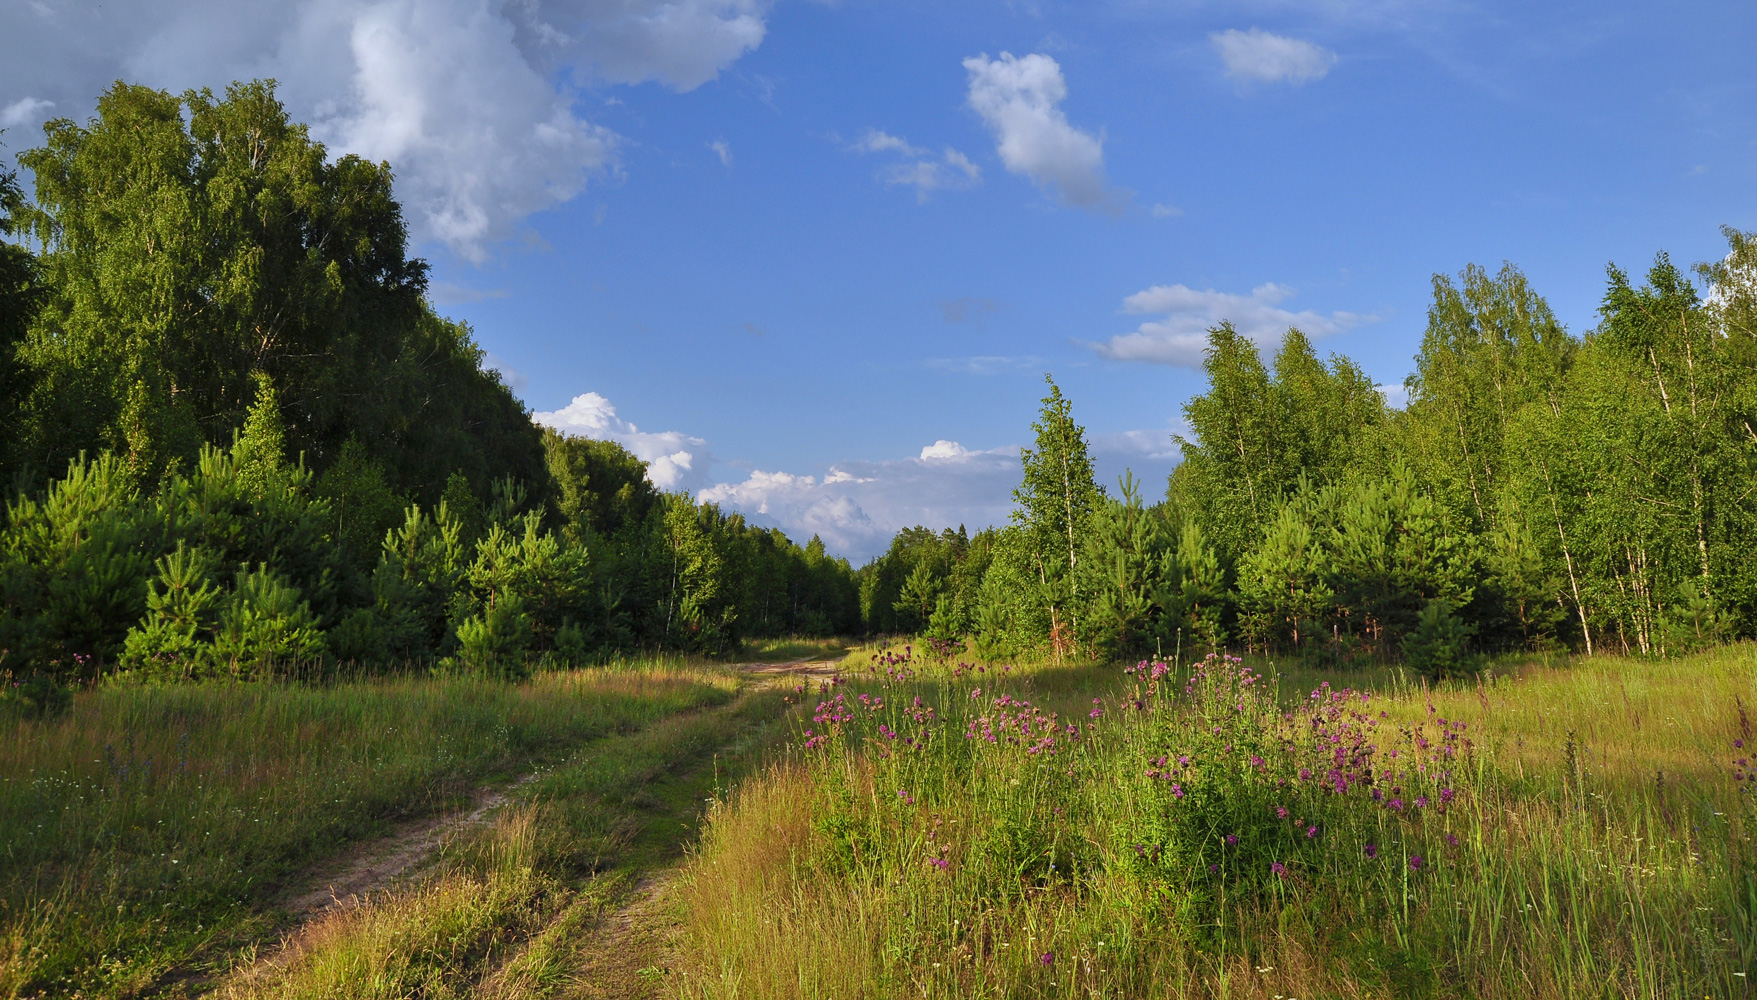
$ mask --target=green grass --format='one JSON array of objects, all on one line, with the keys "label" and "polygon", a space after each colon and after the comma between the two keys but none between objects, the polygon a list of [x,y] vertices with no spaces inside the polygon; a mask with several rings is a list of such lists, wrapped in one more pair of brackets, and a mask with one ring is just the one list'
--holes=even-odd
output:
[{"label": "green grass", "polygon": [[390,822],[455,807],[484,781],[506,779],[545,760],[561,761],[580,744],[639,729],[683,711],[728,703],[738,683],[721,671],[651,663],[542,675],[527,683],[414,677],[320,687],[278,683],[111,688],[78,695],[69,713],[47,720],[0,723],[0,996],[133,996],[167,980],[225,967],[278,924],[277,901],[311,863],[385,830]]},{"label": "green grass", "polygon": [[419,885],[384,894],[356,910],[334,913],[308,935],[299,958],[264,974],[233,978],[220,991],[227,997],[256,1000],[475,996],[500,1000],[528,1000],[569,995],[586,986],[590,996],[646,993],[656,941],[625,943],[623,953],[601,954],[592,937],[600,920],[624,901],[642,876],[676,861],[694,837],[704,803],[721,795],[721,786],[750,772],[784,734],[778,727],[784,696],[776,690],[752,690],[728,704],[673,716],[637,732],[593,743],[518,792],[493,829],[455,846],[431,876]]},{"label": "green grass", "polygon": [[799,660],[840,660],[847,654],[850,647],[847,639],[835,638],[784,637],[780,638],[750,639],[744,642],[737,658],[746,662],[781,663]]},{"label": "green grass", "polygon": [[[1351,676],[1377,689],[1369,701],[1330,699],[1348,675],[1256,666],[1266,679],[1241,688],[1235,666],[1187,691],[1176,673],[1153,686],[1112,667],[1035,665],[1012,671],[909,667],[811,697],[840,704],[801,726],[794,750],[714,812],[684,885],[694,966],[679,993],[707,997],[1421,997],[1745,997],[1757,968],[1757,809],[1735,761],[1751,756],[1757,658],[1747,645],[1680,660],[1655,662],[1600,657],[1533,665],[1492,681],[1427,690],[1393,670]],[[1342,770],[1354,776],[1344,794],[1321,790],[1336,745],[1319,741],[1319,730],[1368,747]],[[1034,750],[1053,725],[1056,745]],[[1003,693],[1032,707],[995,704]]]}]

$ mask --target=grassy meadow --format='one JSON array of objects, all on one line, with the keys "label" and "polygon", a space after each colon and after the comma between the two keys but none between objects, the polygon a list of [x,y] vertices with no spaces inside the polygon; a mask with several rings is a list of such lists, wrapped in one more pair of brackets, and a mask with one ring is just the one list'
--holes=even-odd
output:
[{"label": "grassy meadow", "polygon": [[[1508,660],[1476,680],[1429,686],[1395,668],[1331,672],[1221,656],[1186,664],[964,663],[948,648],[778,642],[750,653],[756,663],[844,655],[840,678],[761,676],[709,665],[646,661],[505,680],[413,676],[323,685],[268,683],[96,688],[57,718],[4,720],[0,741],[0,997],[448,998],[1275,997],[1746,997],[1757,966],[1757,812],[1747,780],[1757,688],[1757,649],[1742,645],[1675,660],[1562,657]],[[331,860],[413,819],[463,809],[492,786],[507,799],[479,825],[457,828],[414,873],[292,930],[287,901]]]},{"label": "grassy meadow", "polygon": [[1047,666],[994,669],[890,655],[846,684],[814,688],[791,751],[714,810],[681,889],[692,966],[674,981],[681,996],[754,998],[963,997],[1743,997],[1757,968],[1757,818],[1747,778],[1757,687],[1757,649],[1740,645],[1679,660],[1565,659],[1513,668],[1487,680],[1428,689],[1394,674],[1316,674],[1217,657],[1191,667]]},{"label": "grassy meadow", "polygon": [[[561,769],[581,747],[595,747],[734,700],[737,681],[723,671],[671,663],[645,662],[537,676],[526,684],[474,678],[403,677],[323,686],[269,683],[100,688],[77,696],[69,712],[47,720],[0,721],[0,996],[134,996],[225,968],[276,931],[282,901],[309,866],[386,830],[394,822],[462,807],[484,783],[504,783],[545,764]],[[574,772],[558,769],[523,787],[536,792]]]}]

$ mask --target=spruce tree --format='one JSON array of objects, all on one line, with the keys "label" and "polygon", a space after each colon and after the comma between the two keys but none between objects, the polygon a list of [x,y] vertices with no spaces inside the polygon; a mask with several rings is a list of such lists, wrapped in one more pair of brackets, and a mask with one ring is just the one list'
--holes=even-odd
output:
[{"label": "spruce tree", "polygon": [[1058,656],[1080,647],[1080,620],[1083,596],[1079,584],[1079,543],[1104,495],[1097,485],[1083,429],[1072,421],[1070,403],[1049,375],[1045,375],[1051,393],[1043,398],[1039,419],[1033,425],[1037,448],[1022,450],[1023,482],[1014,492],[1016,507],[1012,520],[1026,530],[1028,547],[1039,588],[1039,600],[1045,605],[1050,617],[1050,641]]}]

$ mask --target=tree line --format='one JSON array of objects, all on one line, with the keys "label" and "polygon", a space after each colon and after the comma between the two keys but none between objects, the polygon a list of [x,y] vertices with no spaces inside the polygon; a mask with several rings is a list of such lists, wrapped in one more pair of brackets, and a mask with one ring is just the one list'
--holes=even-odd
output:
[{"label": "tree line", "polygon": [[1210,330],[1205,355],[1206,390],[1183,407],[1190,434],[1163,498],[1150,504],[1126,476],[1113,494],[1095,482],[1083,432],[1053,381],[1027,450],[1012,523],[975,534],[909,529],[862,576],[861,605],[869,626],[971,639],[991,656],[1034,649],[1057,655],[1130,655],[1157,649],[1241,647],[1333,662],[1405,660],[1437,675],[1468,669],[1482,654],[1555,648],[1667,655],[1757,632],[1757,237],[1727,228],[1729,254],[1688,274],[1661,254],[1639,282],[1612,266],[1594,330],[1570,335],[1515,266],[1437,277],[1406,406],[1394,409],[1356,363],[1341,355],[1320,359],[1306,335],[1291,329],[1270,357],[1227,323]]},{"label": "tree line", "polygon": [[437,315],[426,295],[426,263],[410,256],[388,166],[348,156],[333,160],[278,103],[271,82],[175,95],[119,82],[102,96],[90,122],[50,121],[43,145],[19,155],[35,182],[29,199],[13,172],[0,175],[0,479],[9,493],[0,533],[0,670],[72,681],[124,670],[144,676],[247,675],[285,664],[433,664],[468,670],[522,670],[537,662],[580,662],[635,648],[730,654],[746,636],[859,631],[859,587],[847,562],[685,495],[656,491],[637,458],[617,445],[543,431],[491,369],[466,326]]},{"label": "tree line", "polygon": [[1757,633],[1757,234],[1727,230],[1729,254],[1690,273],[1661,255],[1639,281],[1612,267],[1595,329],[1571,335],[1514,266],[1437,277],[1405,408],[1392,407],[1359,366],[1291,329],[1270,354],[1225,323],[1208,333],[1205,391],[1186,403],[1182,461],[1157,499],[1131,478],[1101,487],[1071,401],[1050,381],[1007,524],[978,531],[907,528],[863,568],[679,493],[658,492],[626,449],[538,429],[461,325],[437,314],[426,296],[426,263],[410,256],[388,165],[329,156],[277,102],[270,82],[174,95],[118,82],[85,125],[57,119],[20,159],[34,177],[33,197],[0,172],[0,481],[9,493],[0,530],[0,670],[70,679],[123,670],[154,677],[254,673],[279,664],[412,663],[501,672],[651,648],[728,655],[752,635],[897,633],[968,642],[983,655],[1123,656],[1182,648],[1249,648],[1333,661],[1404,659],[1438,675],[1467,668],[1480,655],[1551,647],[1663,654]]}]

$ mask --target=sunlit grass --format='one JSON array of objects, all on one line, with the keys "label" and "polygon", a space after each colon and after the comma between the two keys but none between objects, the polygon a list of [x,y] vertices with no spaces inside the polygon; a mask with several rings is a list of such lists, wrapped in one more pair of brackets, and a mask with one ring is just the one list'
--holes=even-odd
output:
[{"label": "sunlit grass", "polygon": [[298,954],[270,967],[232,976],[222,993],[239,998],[473,996],[495,1000],[523,1000],[562,995],[583,984],[593,987],[587,995],[623,995],[615,982],[582,982],[603,956],[589,954],[598,921],[623,901],[642,875],[674,861],[692,839],[703,802],[721,795],[720,782],[741,778],[783,733],[776,730],[782,695],[761,689],[705,711],[680,713],[634,732],[589,744],[520,789],[492,828],[452,846],[443,862],[416,884],[379,894],[355,910],[333,914],[300,938]]},{"label": "sunlit grass", "polygon": [[[1743,996],[1757,956],[1753,795],[1735,778],[1749,742],[1757,663],[1749,645],[1670,662],[1590,658],[1529,667],[1511,676],[1428,689],[1392,668],[1363,677],[1378,693],[1345,701],[1354,725],[1381,780],[1326,794],[1293,770],[1318,752],[1307,684],[1340,687],[1347,675],[1252,665],[1268,676],[1245,695],[1187,696],[1175,672],[1152,693],[1118,667],[1034,665],[1013,671],[880,662],[867,683],[811,691],[808,704],[828,703],[802,726],[796,750],[713,815],[687,883],[688,927],[699,957],[685,994],[716,997],[1053,996],[1283,996],[1662,997]],[[1001,694],[1032,702],[1033,734],[1017,743],[986,743],[980,727],[1022,709],[995,706]],[[1052,727],[1062,735],[1054,749],[1029,751]],[[1155,762],[1191,754],[1196,771]]]},{"label": "sunlit grass", "polygon": [[746,639],[736,657],[746,662],[778,663],[799,660],[840,660],[850,652],[849,640],[842,638],[794,637]]},{"label": "sunlit grass", "polygon": [[144,988],[170,970],[225,962],[227,953],[265,934],[275,922],[274,901],[308,863],[385,829],[387,823],[461,804],[476,784],[594,739],[650,723],[689,708],[726,702],[738,683],[722,671],[670,663],[640,663],[542,675],[522,684],[471,678],[406,677],[323,686],[271,683],[108,688],[80,694],[67,714],[48,720],[0,722],[0,935],[0,995],[126,995]]}]

